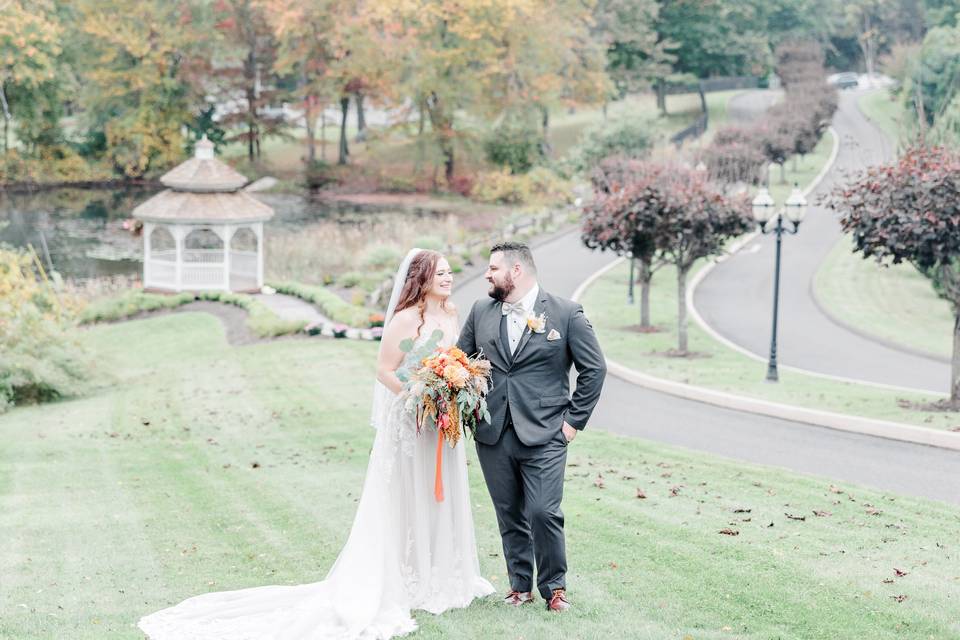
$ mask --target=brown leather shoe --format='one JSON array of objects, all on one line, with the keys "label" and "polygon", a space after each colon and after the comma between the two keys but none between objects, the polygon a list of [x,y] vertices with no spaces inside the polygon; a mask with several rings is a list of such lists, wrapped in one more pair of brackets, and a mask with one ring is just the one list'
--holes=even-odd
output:
[{"label": "brown leather shoe", "polygon": [[566,597],[565,589],[553,589],[551,597],[547,603],[547,609],[556,612],[561,612],[570,608],[570,604]]},{"label": "brown leather shoe", "polygon": [[534,600],[532,592],[520,592],[515,590],[511,590],[504,599],[504,604],[514,606],[518,606],[532,602]]}]

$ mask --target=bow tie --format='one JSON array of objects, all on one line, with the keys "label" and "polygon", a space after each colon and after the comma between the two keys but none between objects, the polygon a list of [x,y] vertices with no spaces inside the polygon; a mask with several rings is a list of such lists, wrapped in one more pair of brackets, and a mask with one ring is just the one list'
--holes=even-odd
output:
[{"label": "bow tie", "polygon": [[503,302],[502,305],[501,311],[504,316],[512,313],[521,317],[525,315],[525,308],[522,301],[519,301],[515,303],[509,303]]}]

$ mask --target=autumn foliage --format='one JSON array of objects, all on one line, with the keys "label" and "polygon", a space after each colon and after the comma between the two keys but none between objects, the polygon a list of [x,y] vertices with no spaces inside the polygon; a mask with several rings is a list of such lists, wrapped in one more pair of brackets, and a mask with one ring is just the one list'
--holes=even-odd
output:
[{"label": "autumn foliage", "polygon": [[960,154],[947,148],[918,146],[909,149],[894,162],[869,168],[849,184],[836,189],[829,198],[829,205],[841,214],[841,226],[854,240],[854,250],[881,263],[909,263],[931,280],[938,295],[950,302],[958,321],[955,325],[951,398],[960,402],[960,275]]}]

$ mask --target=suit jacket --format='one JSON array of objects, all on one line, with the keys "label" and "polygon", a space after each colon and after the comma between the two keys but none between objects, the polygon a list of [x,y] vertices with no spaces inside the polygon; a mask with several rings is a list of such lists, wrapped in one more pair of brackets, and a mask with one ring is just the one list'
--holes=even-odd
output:
[{"label": "suit jacket", "polygon": [[[457,346],[469,355],[482,354],[492,362],[492,379],[487,401],[492,420],[480,422],[476,430],[476,441],[490,445],[496,444],[503,432],[508,408],[518,437],[527,446],[544,444],[557,436],[564,420],[575,428],[583,430],[599,398],[606,373],[605,361],[592,327],[585,316],[581,305],[547,293],[541,288],[533,311],[535,315],[546,314],[546,327],[541,334],[526,328],[513,356],[501,338],[501,326],[505,332],[500,302],[490,299],[479,300],[473,305],[460,334]],[[571,399],[569,390],[570,366],[575,364],[577,371],[576,389]],[[547,340],[553,330],[560,336],[556,339]]]}]

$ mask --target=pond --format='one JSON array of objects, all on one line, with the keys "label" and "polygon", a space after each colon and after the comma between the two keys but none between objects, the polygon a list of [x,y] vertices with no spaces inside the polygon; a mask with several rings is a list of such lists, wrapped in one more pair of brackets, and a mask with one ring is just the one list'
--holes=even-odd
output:
[{"label": "pond", "polygon": [[[345,210],[305,194],[261,193],[256,196],[274,209],[276,215],[266,228],[266,278],[294,279],[310,283],[320,283],[343,271],[364,268],[373,262],[367,255],[373,248],[385,245],[399,250],[425,243],[455,243],[467,234],[496,225],[496,217],[445,212],[382,210]],[[142,238],[126,230],[123,225],[134,208],[157,192],[155,188],[126,187],[110,189],[60,188],[31,193],[0,193],[0,243],[21,247],[33,246],[46,267],[51,267],[66,279],[79,280],[118,275],[139,276],[142,263]]]}]

